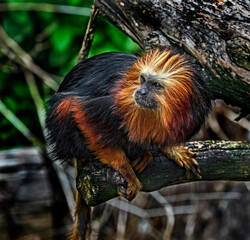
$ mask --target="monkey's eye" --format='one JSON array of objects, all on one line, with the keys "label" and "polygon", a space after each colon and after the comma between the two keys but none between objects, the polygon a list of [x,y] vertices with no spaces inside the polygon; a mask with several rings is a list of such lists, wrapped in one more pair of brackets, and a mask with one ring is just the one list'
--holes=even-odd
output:
[{"label": "monkey's eye", "polygon": [[142,75],[141,74],[140,79],[141,84],[142,84],[146,82],[146,78]]},{"label": "monkey's eye", "polygon": [[152,82],[154,83],[152,84],[154,89],[159,90],[163,88],[163,87],[160,83],[156,82]]}]

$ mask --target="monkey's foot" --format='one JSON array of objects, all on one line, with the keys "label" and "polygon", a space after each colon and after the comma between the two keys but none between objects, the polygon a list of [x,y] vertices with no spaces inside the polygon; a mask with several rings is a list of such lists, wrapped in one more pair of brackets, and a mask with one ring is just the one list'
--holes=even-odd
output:
[{"label": "monkey's foot", "polygon": [[136,176],[131,166],[127,169],[121,169],[124,171],[117,170],[120,171],[123,176],[125,177],[126,181],[127,182],[119,185],[118,186],[118,194],[123,197],[130,201],[131,201],[136,197],[137,193],[141,190],[142,186],[141,183]]},{"label": "monkey's foot", "polygon": [[198,154],[194,153],[183,146],[174,146],[172,147],[168,147],[164,149],[162,149],[163,154],[165,154],[170,158],[175,161],[178,165],[186,169],[186,174],[187,178],[190,178],[191,171],[194,174],[200,179],[202,178],[201,173],[201,172],[198,166],[198,162],[194,159],[197,155]]},{"label": "monkey's foot", "polygon": [[124,185],[119,185],[118,188],[118,195],[119,195],[125,198],[129,201],[131,201],[135,198],[137,194],[140,190],[142,187],[142,186],[139,180],[138,181],[138,178],[136,182],[128,182],[128,184],[126,185],[122,184]]},{"label": "monkey's foot", "polygon": [[153,157],[151,153],[152,152],[147,151],[143,156],[139,156],[136,160],[134,160],[131,164],[133,168],[136,173],[141,173],[148,165],[151,161],[152,161]]}]

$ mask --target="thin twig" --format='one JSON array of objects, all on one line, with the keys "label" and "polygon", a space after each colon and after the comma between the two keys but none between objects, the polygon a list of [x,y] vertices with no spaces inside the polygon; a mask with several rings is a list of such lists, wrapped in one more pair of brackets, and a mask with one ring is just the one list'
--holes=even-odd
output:
[{"label": "thin twig", "polygon": [[36,138],[22,121],[17,117],[16,116],[11,110],[9,110],[7,106],[0,100],[0,113],[2,113],[5,118],[19,131],[34,145],[32,146],[42,146],[42,144],[40,140]]},{"label": "thin twig", "polygon": [[229,139],[222,129],[217,119],[217,118],[210,116],[207,120],[208,125],[212,130],[219,138],[219,139],[228,140],[229,140]]},{"label": "thin twig", "polygon": [[45,131],[45,106],[39,92],[38,88],[36,84],[35,79],[33,74],[26,70],[24,70],[24,74],[32,97],[35,105],[36,107],[38,118],[43,132],[44,138],[46,134],[44,131]]},{"label": "thin twig", "polygon": [[66,5],[60,5],[44,3],[20,2],[14,2],[10,3],[0,3],[0,12],[9,11],[26,11],[53,12],[67,14],[85,16],[89,16],[90,14],[90,8],[74,6]]},{"label": "thin twig", "polygon": [[[250,122],[247,118],[243,118],[241,119],[236,123],[243,128],[245,128],[249,133],[250,131]],[[235,120],[238,116],[239,115],[235,113],[229,109],[227,109],[227,110],[224,114],[225,117],[231,121],[234,122]]]},{"label": "thin twig", "polygon": [[45,28],[38,34],[36,35],[35,39],[36,43],[39,43],[43,41],[51,35],[56,29],[60,27],[58,22],[53,22],[50,24]]},{"label": "thin twig", "polygon": [[46,72],[37,65],[34,62],[30,55],[23,50],[12,38],[8,36],[8,35],[5,31],[1,25],[0,28],[0,42],[1,48],[0,46],[0,51],[4,54],[9,58],[21,65],[23,67],[32,72],[44,81],[45,84],[55,91],[58,89],[59,84]]},{"label": "thin twig", "polygon": [[[144,219],[147,218],[159,217],[164,216],[168,216],[169,212],[167,214],[166,212],[165,205],[161,207],[149,209],[145,209],[128,202],[126,202],[117,198],[116,198],[106,202],[106,204],[111,206],[119,210],[120,211],[125,211],[131,214]],[[195,213],[194,208],[192,205],[180,205],[178,206],[173,206],[171,212],[171,214],[176,215],[191,214]],[[173,218],[174,218],[172,215],[172,224],[174,224]]]},{"label": "thin twig", "polygon": [[[196,217],[197,219],[197,214],[191,214],[187,216],[186,224],[185,229],[185,236],[186,236],[185,240],[191,240],[193,239],[194,231],[197,220]],[[198,212],[197,209],[196,212]]]},{"label": "thin twig", "polygon": [[242,196],[242,194],[237,192],[229,192],[231,193],[225,192],[212,192],[210,193],[185,193],[168,196],[164,196],[168,202],[173,203],[188,201],[193,201],[191,202],[197,201],[201,202],[199,201],[218,200],[230,200],[234,199],[239,200]]},{"label": "thin twig", "polygon": [[71,214],[73,218],[74,212],[75,202],[74,197],[74,193],[70,185],[70,182],[66,174],[64,167],[62,165],[56,164],[53,160],[52,162],[52,166],[53,166],[55,170],[63,192],[68,206]]},{"label": "thin twig", "polygon": [[118,214],[117,224],[116,235],[116,239],[122,240],[126,239],[124,238],[126,230],[126,225],[128,217],[128,211],[124,210],[126,211],[119,211]]},{"label": "thin twig", "polygon": [[155,200],[163,206],[166,213],[166,215],[168,219],[166,226],[166,228],[163,235],[163,239],[166,240],[171,240],[171,236],[174,228],[175,223],[175,219],[173,207],[171,204],[169,204],[167,200],[162,195],[159,191],[154,191],[156,192],[152,192],[151,195]]},{"label": "thin twig", "polygon": [[77,61],[77,63],[84,59],[86,59],[88,55],[90,48],[92,42],[94,37],[94,31],[96,23],[96,18],[98,14],[98,10],[93,4],[91,14],[89,20],[86,31],[79,54]]}]

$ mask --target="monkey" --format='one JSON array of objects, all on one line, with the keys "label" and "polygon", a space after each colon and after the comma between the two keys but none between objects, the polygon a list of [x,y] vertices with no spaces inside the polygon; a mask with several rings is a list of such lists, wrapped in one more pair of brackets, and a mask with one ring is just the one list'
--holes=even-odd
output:
[{"label": "monkey", "polygon": [[[192,171],[197,177],[201,177],[199,168],[193,152],[182,146],[181,143],[187,141],[199,131],[211,109],[211,94],[205,82],[196,69],[193,63],[184,55],[170,49],[156,49],[147,52],[140,57],[130,54],[114,52],[103,53],[80,62],[66,75],[57,92],[49,101],[49,108],[46,119],[46,126],[48,130],[48,142],[53,147],[52,154],[53,158],[67,161],[75,158],[80,159],[89,154],[93,155],[98,161],[120,172],[126,180],[126,186],[122,185],[117,187],[117,194],[131,201],[135,197],[142,186],[136,175],[144,170],[153,159],[150,148],[155,147],[185,170],[189,176]],[[74,231],[72,239],[85,239],[79,232],[79,222]],[[81,212],[78,205],[77,216]]]}]

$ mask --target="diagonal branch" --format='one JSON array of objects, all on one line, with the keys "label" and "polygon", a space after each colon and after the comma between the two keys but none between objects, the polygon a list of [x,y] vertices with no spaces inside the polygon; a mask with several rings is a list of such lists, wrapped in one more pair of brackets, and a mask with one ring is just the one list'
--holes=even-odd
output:
[{"label": "diagonal branch", "polygon": [[16,62],[26,69],[38,76],[39,78],[43,80],[45,84],[55,91],[58,89],[59,84],[46,72],[37,65],[34,62],[30,55],[23,50],[12,38],[10,38],[3,28],[0,25],[0,51],[15,62]]},{"label": "diagonal branch", "polygon": [[78,6],[62,5],[55,4],[28,2],[11,2],[7,3],[0,3],[0,12],[7,11],[37,11],[57,13],[67,14],[85,16],[89,16],[90,10],[89,8],[79,7]]},{"label": "diagonal branch", "polygon": [[96,18],[98,14],[98,10],[93,4],[91,14],[89,20],[86,31],[82,44],[77,61],[77,62],[81,62],[80,61],[87,58],[90,48],[91,45],[94,37],[94,33],[96,22]]}]

